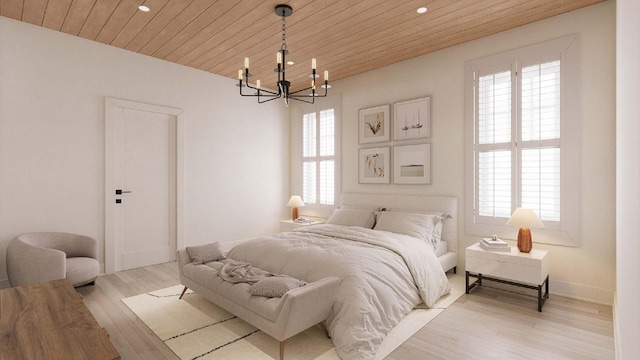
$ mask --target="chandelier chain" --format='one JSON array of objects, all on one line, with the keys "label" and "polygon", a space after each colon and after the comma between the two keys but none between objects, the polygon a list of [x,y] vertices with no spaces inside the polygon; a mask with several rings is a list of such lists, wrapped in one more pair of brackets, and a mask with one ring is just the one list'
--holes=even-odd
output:
[{"label": "chandelier chain", "polygon": [[282,41],[281,50],[287,50],[286,39],[286,31],[285,16],[282,16]]}]

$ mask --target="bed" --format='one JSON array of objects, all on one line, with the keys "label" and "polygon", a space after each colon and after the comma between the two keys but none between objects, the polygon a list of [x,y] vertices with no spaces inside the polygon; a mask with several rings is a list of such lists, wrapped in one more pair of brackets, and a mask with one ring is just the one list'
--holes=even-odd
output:
[{"label": "bed", "polygon": [[[414,308],[423,303],[428,307],[451,290],[445,272],[456,267],[457,200],[451,197],[356,194],[342,194],[340,207],[332,215],[325,224],[302,227],[296,230],[250,240],[234,247],[228,254],[229,258],[248,262],[257,267],[273,273],[284,274],[309,282],[314,282],[326,277],[339,277],[341,281],[331,312],[325,323],[341,359],[373,359],[384,337]],[[440,256],[436,256],[436,246],[432,242],[435,233],[441,234]],[[436,226],[439,218],[441,227]],[[373,223],[370,214],[374,214]]]}]

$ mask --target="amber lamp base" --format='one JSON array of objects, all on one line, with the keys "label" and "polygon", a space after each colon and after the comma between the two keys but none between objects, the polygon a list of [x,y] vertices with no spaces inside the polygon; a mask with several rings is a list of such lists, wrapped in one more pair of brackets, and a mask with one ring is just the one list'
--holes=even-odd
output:
[{"label": "amber lamp base", "polygon": [[292,206],[292,220],[295,220],[299,218],[299,216],[298,207],[294,206],[293,208]]},{"label": "amber lamp base", "polygon": [[519,229],[517,241],[517,246],[520,252],[527,253],[529,253],[532,249],[532,238],[530,229],[527,227],[522,227]]}]

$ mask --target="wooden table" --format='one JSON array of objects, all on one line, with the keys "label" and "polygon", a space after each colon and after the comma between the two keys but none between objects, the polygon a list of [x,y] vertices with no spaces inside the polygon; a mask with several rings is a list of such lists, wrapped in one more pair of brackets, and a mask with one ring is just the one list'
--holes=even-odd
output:
[{"label": "wooden table", "polygon": [[35,360],[42,359],[110,359],[120,359],[120,356],[110,341],[107,333],[96,321],[80,296],[66,279],[46,282],[0,290],[0,359],[6,360],[23,359]]}]

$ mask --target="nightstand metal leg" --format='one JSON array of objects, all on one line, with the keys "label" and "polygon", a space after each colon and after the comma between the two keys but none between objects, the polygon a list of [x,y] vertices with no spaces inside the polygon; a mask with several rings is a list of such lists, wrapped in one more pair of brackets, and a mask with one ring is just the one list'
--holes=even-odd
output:
[{"label": "nightstand metal leg", "polygon": [[[542,307],[547,299],[549,298],[549,276],[547,276],[545,280],[542,284],[537,287],[538,295],[538,311],[540,312],[542,311]],[[542,293],[542,288],[544,284],[545,290],[544,296]]]},{"label": "nightstand metal leg", "polygon": [[[469,271],[465,271],[465,290],[466,288],[465,294],[469,294],[470,290],[474,288],[477,285],[482,285],[482,274],[472,274],[471,275]],[[469,283],[469,277],[474,277],[477,279],[470,283]]]},{"label": "nightstand metal leg", "polygon": [[549,276],[547,276],[545,282],[545,297],[548,298],[549,298]]},{"label": "nightstand metal leg", "polygon": [[537,290],[538,292],[538,311],[541,312],[542,310],[542,285],[540,285]]},{"label": "nightstand metal leg", "polygon": [[465,293],[468,294],[469,294],[469,271],[466,271],[465,278]]}]

